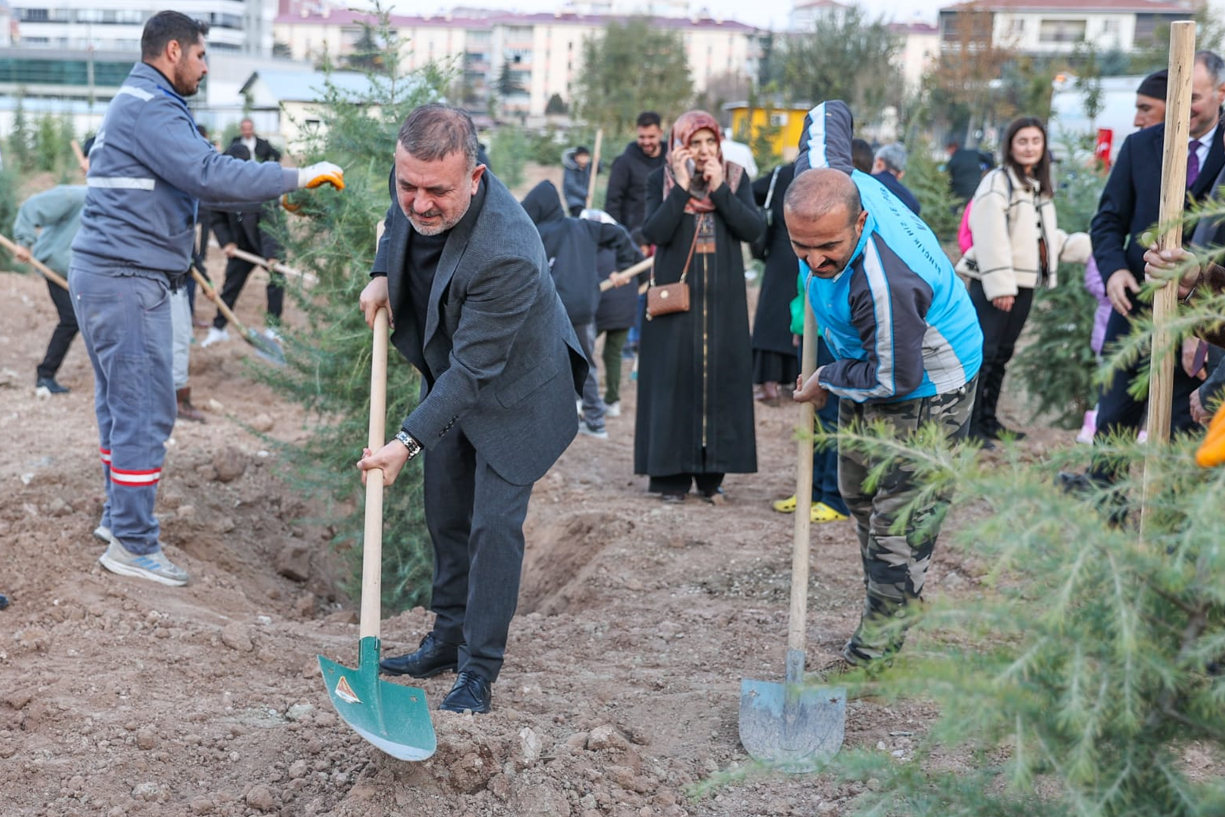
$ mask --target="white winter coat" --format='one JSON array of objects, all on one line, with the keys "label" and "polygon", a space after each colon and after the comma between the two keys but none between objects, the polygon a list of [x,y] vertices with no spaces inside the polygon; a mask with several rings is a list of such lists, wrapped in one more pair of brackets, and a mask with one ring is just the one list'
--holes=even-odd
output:
[{"label": "white winter coat", "polygon": [[972,200],[969,221],[974,243],[958,263],[956,271],[981,281],[986,299],[1017,295],[1020,288],[1034,289],[1040,284],[1039,238],[1045,238],[1049,268],[1045,286],[1057,286],[1057,262],[1084,263],[1092,252],[1089,236],[1082,232],[1069,234],[1058,228],[1055,205],[1049,195],[1037,193],[1038,183],[1031,179],[1020,179],[1010,168],[1002,167],[991,171],[983,177]]}]

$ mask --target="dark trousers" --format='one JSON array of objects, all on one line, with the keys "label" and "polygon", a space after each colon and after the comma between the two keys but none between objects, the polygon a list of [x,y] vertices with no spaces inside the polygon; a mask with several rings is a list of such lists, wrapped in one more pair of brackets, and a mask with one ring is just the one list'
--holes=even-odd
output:
[{"label": "dark trousers", "polygon": [[619,402],[619,389],[622,366],[622,349],[628,336],[629,328],[623,329],[612,329],[606,330],[605,342],[602,353],[605,370],[605,386],[604,401],[606,405]]},{"label": "dark trousers", "polygon": [[983,362],[978,377],[978,391],[971,422],[971,434],[981,435],[998,429],[996,410],[1007,365],[1014,353],[1017,341],[1023,329],[1033,302],[1034,289],[1020,288],[1010,311],[998,310],[985,295],[980,281],[972,280],[969,287],[969,294],[976,310],[983,335]]},{"label": "dark trousers", "polygon": [[670,494],[687,494],[694,483],[699,491],[703,496],[711,496],[717,493],[725,476],[723,473],[683,473],[671,475],[650,477],[648,491],[653,493]]},{"label": "dark trousers", "polygon": [[523,526],[533,485],[513,485],[497,474],[474,448],[458,424],[424,454],[424,492],[425,514],[434,550],[434,572],[431,608],[436,615],[433,633],[440,641],[460,645],[458,671],[475,671],[493,684],[503,663],[510,622],[516,609],[524,547]]},{"label": "dark trousers", "polygon": [[[1115,372],[1100,394],[1099,399],[1095,440],[1103,440],[1113,434],[1121,432],[1138,432],[1146,416],[1147,402],[1134,399],[1128,392],[1128,387],[1147,358],[1143,358],[1138,363]],[[1190,394],[1202,384],[1200,380],[1188,376],[1176,360],[1174,367],[1171,414],[1171,433],[1177,433],[1200,428],[1191,417],[1189,405]],[[1109,316],[1104,337],[1103,350],[1131,332],[1131,320],[1112,309]],[[1088,472],[1089,477],[1099,482],[1112,481],[1116,467],[1108,458],[1095,457]],[[1133,295],[1133,314],[1140,308]]]},{"label": "dark trousers", "polygon": [[60,367],[72,341],[78,333],[78,325],[74,310],[72,299],[68,291],[48,280],[47,284],[50,295],[58,314],[59,320],[53,332],[43,360],[37,367],[37,378],[54,378]]},{"label": "dark trousers", "polygon": [[[233,308],[249,275],[256,265],[238,258],[231,258],[227,263],[224,282],[220,295],[221,299],[228,307]],[[279,321],[283,308],[283,275],[271,273],[266,289],[267,297],[267,313]],[[218,329],[226,328],[227,320],[219,310],[213,321],[213,326]],[[240,245],[240,249],[250,252],[252,251]]]}]

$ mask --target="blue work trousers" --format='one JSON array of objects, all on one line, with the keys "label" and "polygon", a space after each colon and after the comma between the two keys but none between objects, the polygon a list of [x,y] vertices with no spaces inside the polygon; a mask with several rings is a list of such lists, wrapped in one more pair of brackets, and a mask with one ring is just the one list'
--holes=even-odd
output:
[{"label": "blue work trousers", "polygon": [[169,280],[131,275],[104,274],[73,265],[69,273],[70,291],[81,335],[93,367],[95,379],[95,409],[99,432],[99,448],[106,491],[102,522],[130,553],[141,555],[157,550],[160,528],[153,509],[165,454],[165,443],[171,434],[177,410],[172,374],[172,327]]}]

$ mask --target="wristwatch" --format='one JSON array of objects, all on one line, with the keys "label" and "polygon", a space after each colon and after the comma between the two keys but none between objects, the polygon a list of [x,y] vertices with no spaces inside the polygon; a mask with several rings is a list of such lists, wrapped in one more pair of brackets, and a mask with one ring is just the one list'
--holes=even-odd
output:
[{"label": "wristwatch", "polygon": [[404,445],[408,451],[408,459],[411,460],[423,450],[421,444],[417,441],[405,431],[402,429],[395,435],[395,439]]}]

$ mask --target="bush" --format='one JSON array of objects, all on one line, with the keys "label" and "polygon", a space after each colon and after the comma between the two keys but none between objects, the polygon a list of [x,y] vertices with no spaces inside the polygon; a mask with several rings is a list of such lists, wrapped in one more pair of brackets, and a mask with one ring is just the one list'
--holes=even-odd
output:
[{"label": "bush", "polygon": [[[319,277],[309,291],[296,288],[291,278],[289,291],[306,315],[306,327],[284,331],[287,365],[281,369],[258,367],[257,376],[308,410],[312,417],[311,435],[304,443],[285,446],[292,478],[309,495],[323,501],[334,531],[333,544],[348,555],[353,569],[345,586],[351,593],[361,586],[362,490],[354,464],[366,442],[370,405],[371,334],[356,306],[376,252],[375,228],[389,206],[388,181],[398,129],[410,109],[440,96],[447,79],[432,69],[410,75],[398,74],[396,46],[390,35],[382,73],[370,74],[372,88],[365,94],[342,91],[327,81],[319,109],[322,126],[299,163],[326,159],[345,167],[346,188],[342,193],[328,190],[296,194],[302,208],[283,238],[294,265]],[[419,459],[406,467],[384,499],[383,609],[393,612],[428,603],[431,572],[431,551],[421,503],[421,468]],[[416,404],[420,383],[417,373],[394,349],[389,356],[387,429],[393,432]]]},{"label": "bush", "polygon": [[953,194],[949,185],[949,178],[942,168],[941,164],[932,157],[932,146],[925,140],[918,140],[907,148],[909,155],[904,183],[919,200],[923,219],[943,243],[955,242],[961,214],[960,202]]}]

